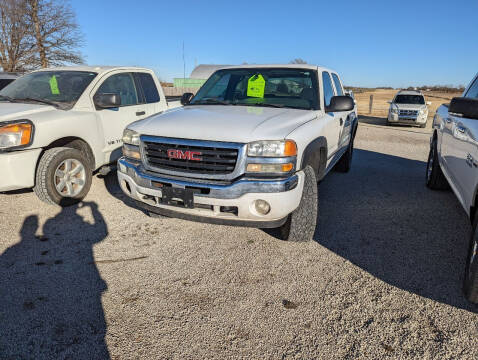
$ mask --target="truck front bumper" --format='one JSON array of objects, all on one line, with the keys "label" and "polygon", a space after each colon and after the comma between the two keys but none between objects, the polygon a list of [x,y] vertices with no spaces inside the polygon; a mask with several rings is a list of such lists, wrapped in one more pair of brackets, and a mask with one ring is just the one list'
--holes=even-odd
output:
[{"label": "truck front bumper", "polygon": [[42,149],[34,149],[32,150],[24,150],[0,153],[0,192],[26,188],[30,188],[34,186],[35,171],[38,158],[41,153]]},{"label": "truck front bumper", "polygon": [[413,116],[415,115],[408,116],[404,116],[392,113],[389,112],[388,118],[388,122],[390,123],[408,125],[422,125],[426,123],[428,115],[429,114]]},{"label": "truck front bumper", "polygon": [[[301,170],[287,179],[273,180],[259,180],[243,179],[230,183],[224,184],[199,180],[170,178],[146,171],[140,163],[131,162],[124,157],[118,160],[118,178],[120,186],[124,193],[136,201],[137,205],[146,210],[166,216],[175,217],[196,221],[239,226],[270,228],[278,227],[285,223],[287,216],[299,206],[302,194],[304,182],[304,174]],[[194,189],[194,208],[162,204],[162,189],[165,185],[185,189]],[[270,205],[270,212],[264,215],[256,210],[255,203],[258,199],[265,201]]]}]

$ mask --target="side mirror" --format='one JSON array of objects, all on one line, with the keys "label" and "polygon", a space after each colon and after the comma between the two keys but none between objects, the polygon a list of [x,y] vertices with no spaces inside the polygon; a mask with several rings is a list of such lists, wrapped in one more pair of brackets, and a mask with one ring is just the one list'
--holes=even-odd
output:
[{"label": "side mirror", "polygon": [[120,106],[121,106],[121,98],[119,94],[113,93],[101,93],[103,94],[98,94],[94,96],[94,103],[96,107],[101,109],[116,108]]},{"label": "side mirror", "polygon": [[471,119],[478,119],[478,99],[474,99],[462,97],[454,97],[451,102],[448,110],[449,112],[461,117]]},{"label": "side mirror", "polygon": [[426,105],[430,106],[428,105],[432,105],[432,102],[431,101],[427,101],[426,104]]},{"label": "side mirror", "polygon": [[333,112],[350,111],[354,109],[354,103],[353,99],[349,96],[335,96],[331,98],[330,105],[325,108],[326,112]]},{"label": "side mirror", "polygon": [[188,105],[193,97],[195,95],[192,93],[184,93],[181,98],[181,101],[180,101],[182,105]]}]

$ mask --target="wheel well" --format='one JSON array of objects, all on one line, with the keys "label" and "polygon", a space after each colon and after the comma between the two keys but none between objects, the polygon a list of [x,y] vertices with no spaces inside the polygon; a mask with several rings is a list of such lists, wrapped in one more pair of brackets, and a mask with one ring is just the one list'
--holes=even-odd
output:
[{"label": "wheel well", "polygon": [[82,139],[77,137],[67,137],[58,139],[53,142],[43,149],[46,150],[58,147],[67,147],[71,148],[76,149],[83,153],[88,160],[92,170],[96,169],[95,168],[95,158],[92,150],[88,143]]}]

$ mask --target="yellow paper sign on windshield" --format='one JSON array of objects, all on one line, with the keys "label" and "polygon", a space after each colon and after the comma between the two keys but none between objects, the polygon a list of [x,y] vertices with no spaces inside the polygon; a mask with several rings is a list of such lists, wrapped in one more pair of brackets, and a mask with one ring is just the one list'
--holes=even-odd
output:
[{"label": "yellow paper sign on windshield", "polygon": [[265,85],[265,81],[262,75],[261,74],[257,74],[248,79],[247,95],[248,97],[263,98],[264,98]]},{"label": "yellow paper sign on windshield", "polygon": [[60,93],[58,86],[57,80],[55,75],[53,75],[50,79],[49,83],[50,85],[51,93],[54,95],[59,95]]}]

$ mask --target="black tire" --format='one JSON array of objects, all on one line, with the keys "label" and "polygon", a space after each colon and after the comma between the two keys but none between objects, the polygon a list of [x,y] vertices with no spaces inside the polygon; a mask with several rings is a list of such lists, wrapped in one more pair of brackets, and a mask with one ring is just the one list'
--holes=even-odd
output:
[{"label": "black tire", "polygon": [[311,241],[315,232],[318,212],[318,189],[315,172],[311,166],[307,166],[304,170],[305,175],[303,192],[299,206],[294,212],[289,215],[286,223],[279,228],[281,238],[284,240],[296,242],[302,242]]},{"label": "black tire", "polygon": [[431,145],[427,164],[426,173],[426,186],[433,190],[445,190],[449,188],[449,185],[443,173],[438,160],[437,143],[436,138],[434,138]]},{"label": "black tire", "polygon": [[477,229],[478,217],[478,212],[475,216],[475,219],[471,236],[464,277],[463,288],[464,293],[467,300],[473,303],[478,304],[478,233]]},{"label": "black tire", "polygon": [[[40,200],[52,205],[69,206],[79,202],[87,195],[91,186],[92,178],[92,171],[89,160],[79,150],[65,147],[60,147],[47,150],[42,156],[39,162],[36,174],[36,182],[34,187],[34,191]],[[58,170],[62,163],[69,160],[73,160],[75,168],[80,164],[83,166],[81,183],[72,185],[72,195],[62,194],[57,189],[57,185],[61,185],[56,176]],[[68,174],[70,180],[77,176]],[[66,193],[70,190],[65,185]],[[77,177],[74,181],[78,181]],[[68,182],[73,183],[73,180]]]},{"label": "black tire", "polygon": [[342,156],[335,166],[336,171],[345,173],[350,171],[352,163],[354,144],[354,137],[352,137],[349,143],[347,150]]}]

